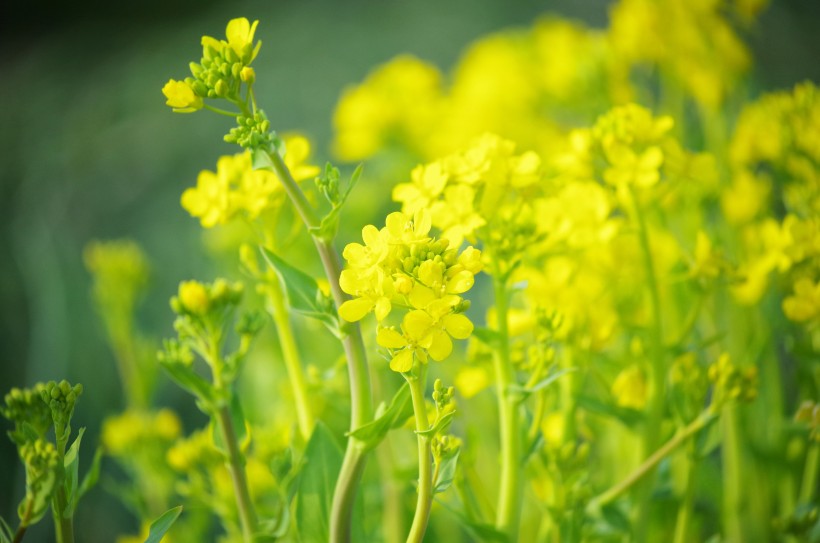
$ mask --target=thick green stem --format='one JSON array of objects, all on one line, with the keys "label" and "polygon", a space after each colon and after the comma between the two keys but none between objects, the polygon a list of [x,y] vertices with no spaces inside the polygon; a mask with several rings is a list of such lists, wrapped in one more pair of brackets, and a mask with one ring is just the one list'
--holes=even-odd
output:
[{"label": "thick green stem", "polygon": [[222,406],[217,413],[217,423],[227,450],[227,467],[231,477],[237,504],[244,541],[248,543],[252,542],[257,526],[257,520],[250,495],[244,468],[243,458],[238,445],[235,431],[228,406]]},{"label": "thick green stem", "polygon": [[[407,543],[420,543],[423,539],[428,523],[432,502],[432,484],[433,480],[432,471],[431,443],[430,436],[417,433],[418,456],[419,470],[417,504],[411,528],[407,539]],[[415,378],[408,378],[417,432],[422,432],[428,430],[430,426],[427,417],[427,412],[424,394],[426,383],[427,364],[421,364],[419,368],[419,375]]]},{"label": "thick green stem", "polygon": [[[662,313],[659,286],[653,260],[648,228],[638,197],[634,190],[630,190],[634,217],[637,223],[639,240],[649,296],[652,322],[650,331],[651,379],[650,397],[648,403],[648,414],[643,444],[645,457],[660,445],[665,395],[665,383],[666,369],[664,357]],[[649,522],[650,497],[653,484],[654,470],[650,469],[637,497],[637,517],[635,539],[639,542],[646,541]]]},{"label": "thick green stem", "polygon": [[14,536],[13,543],[20,543],[24,536],[28,526],[33,510],[34,502],[34,498],[29,498],[27,502],[26,508],[20,524]]},{"label": "thick green stem", "polygon": [[309,440],[315,421],[311,410],[305,375],[302,366],[298,349],[294,337],[293,331],[284,298],[281,284],[278,280],[271,283],[271,288],[269,292],[270,312],[277,330],[283,357],[293,393],[300,433],[305,443]]},{"label": "thick green stem", "polygon": [[498,338],[498,344],[495,350],[493,359],[499,412],[501,463],[500,485],[496,521],[496,527],[508,534],[509,541],[517,541],[518,522],[520,514],[521,492],[521,431],[516,398],[509,391],[515,380],[514,371],[510,359],[507,308],[508,310],[508,296],[506,279],[498,276],[493,279]]},{"label": "thick green stem", "polygon": [[625,492],[654,470],[662,460],[681,445],[688,439],[708,425],[715,417],[711,411],[706,411],[688,425],[682,429],[665,444],[657,450],[650,456],[627,477],[590,501],[587,510],[594,514],[601,507],[609,503]]},{"label": "thick green stem", "polygon": [[56,484],[56,489],[52,498],[52,511],[54,522],[56,539],[57,543],[74,543],[73,520],[73,516],[67,516],[63,514],[67,508],[68,500],[64,484],[65,475],[64,464],[68,435],[65,427],[61,426],[55,426],[55,435],[60,436],[66,436],[63,438],[57,436],[58,466],[59,472]]},{"label": "thick green stem", "polygon": [[[366,461],[366,448],[357,438],[349,437],[342,466],[334,493],[331,515],[330,539],[333,543],[350,541],[353,504],[356,492]],[[347,360],[351,399],[351,418],[350,429],[353,430],[370,421],[373,415],[372,392],[365,348],[358,323],[347,323],[343,329],[343,344]],[[295,181],[280,155],[274,151],[270,155],[274,170],[307,229],[312,233],[320,224],[316,213]],[[339,285],[341,266],[338,255],[328,240],[313,235],[313,241],[319,253],[337,308],[348,298]]]},{"label": "thick green stem", "polygon": [[737,416],[737,406],[729,405],[724,408],[722,420],[723,438],[722,454],[723,466],[723,512],[726,540],[733,543],[738,543],[746,541],[744,523],[744,518],[747,507],[747,501],[743,493],[743,480],[746,475],[745,468],[745,460],[741,446]]},{"label": "thick green stem", "polygon": [[807,452],[805,464],[799,497],[799,502],[805,504],[811,503],[817,486],[818,472],[820,465],[820,443],[815,441],[811,443]]},{"label": "thick green stem", "polygon": [[687,473],[683,498],[679,507],[677,517],[675,530],[674,543],[686,543],[689,539],[689,527],[693,512],[695,489],[695,481],[698,462],[695,452],[694,443],[690,441],[687,449],[686,466]]}]

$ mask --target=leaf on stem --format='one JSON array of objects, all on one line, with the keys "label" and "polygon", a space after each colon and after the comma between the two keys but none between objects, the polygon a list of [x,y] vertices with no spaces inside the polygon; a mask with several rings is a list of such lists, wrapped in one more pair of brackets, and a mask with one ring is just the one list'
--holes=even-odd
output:
[{"label": "leaf on stem", "polygon": [[443,492],[449,488],[454,481],[457,463],[460,451],[456,450],[453,454],[448,456],[442,460],[441,465],[439,466],[437,479],[434,483],[433,494]]},{"label": "leaf on stem", "polygon": [[211,383],[210,383],[194,372],[190,366],[167,360],[160,360],[160,364],[168,373],[171,378],[180,386],[196,397],[206,409],[212,410],[217,402],[216,393]]},{"label": "leaf on stem", "polygon": [[284,286],[289,306],[297,312],[316,319],[323,323],[335,336],[340,337],[339,322],[333,302],[319,287],[315,279],[298,269],[292,266],[267,248],[261,247],[262,254],[269,265],[276,273]]},{"label": "leaf on stem", "polygon": [[410,392],[408,383],[404,383],[395,394],[388,407],[382,402],[377,409],[375,419],[370,422],[351,431],[347,435],[363,442],[367,450],[371,450],[381,442],[390,430],[399,426],[412,414],[412,405],[410,401]]},{"label": "leaf on stem", "polygon": [[331,241],[335,238],[338,228],[340,217],[340,213],[349,195],[361,176],[363,165],[359,164],[352,174],[345,191],[333,201],[331,201],[332,207],[326,216],[322,218],[320,225],[310,229],[311,234],[324,240]]},{"label": "leaf on stem", "polygon": [[436,435],[444,430],[450,423],[455,415],[455,411],[449,411],[436,420],[433,426],[426,430],[422,431],[415,431],[416,435],[427,436],[432,436]]},{"label": "leaf on stem", "polygon": [[77,437],[66,453],[64,458],[65,478],[64,483],[67,499],[65,510],[60,512],[63,518],[72,518],[79,498],[79,451],[82,438],[84,434],[85,428],[80,428],[79,432]]},{"label": "leaf on stem", "polygon": [[343,454],[328,428],[318,420],[305,451],[305,464],[300,477],[297,490],[295,515],[301,541],[305,543],[323,543],[328,541],[330,530],[330,515],[332,500],[337,478],[342,466]]},{"label": "leaf on stem", "polygon": [[181,514],[183,507],[180,505],[169,510],[164,513],[153,522],[150,527],[148,536],[144,543],[160,543],[165,535]]}]

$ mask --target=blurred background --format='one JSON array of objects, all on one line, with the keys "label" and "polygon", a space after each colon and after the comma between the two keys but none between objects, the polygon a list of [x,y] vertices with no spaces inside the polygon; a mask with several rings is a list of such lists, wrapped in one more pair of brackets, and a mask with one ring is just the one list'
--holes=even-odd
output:
[{"label": "blurred background", "polygon": [[[218,156],[236,151],[220,140],[232,121],[208,114],[174,115],[165,104],[160,89],[170,77],[183,78],[189,61],[200,59],[200,35],[221,36],[228,19],[240,16],[261,20],[256,36],[264,45],[256,63],[258,96],[277,131],[301,131],[315,142],[314,164],[329,159],[332,111],[342,89],[362,80],[370,69],[400,53],[411,53],[447,71],[473,39],[507,27],[526,26],[543,13],[553,13],[605,27],[609,2],[597,0],[528,1],[462,0],[405,2],[308,0],[249,1],[183,0],[170,4],[156,0],[128,3],[87,0],[77,3],[10,0],[0,6],[0,180],[0,393],[39,381],[67,379],[85,386],[72,426],[87,426],[84,465],[90,461],[103,416],[122,410],[123,399],[112,354],[90,299],[91,280],[81,258],[84,245],[95,239],[133,238],[144,248],[152,264],[151,287],[139,310],[139,326],[155,338],[173,336],[172,315],[167,302],[181,279],[209,279],[225,271],[203,244],[203,228],[179,206],[179,196],[203,168],[213,169]],[[820,3],[807,0],[774,0],[747,39],[757,63],[752,86],[760,91],[788,87],[804,79],[820,82]],[[132,518],[99,486],[81,505],[76,522],[78,541],[112,541],[117,533],[137,529]],[[372,170],[357,190],[358,208],[339,238],[349,242],[363,225],[377,220],[390,203],[372,196],[406,179],[381,179]],[[23,471],[10,440],[0,438],[0,515],[16,526],[15,508],[24,491]],[[157,403],[178,409],[189,431],[203,421],[190,400],[167,381],[162,382]],[[30,532],[30,541],[49,541],[49,520]]]}]

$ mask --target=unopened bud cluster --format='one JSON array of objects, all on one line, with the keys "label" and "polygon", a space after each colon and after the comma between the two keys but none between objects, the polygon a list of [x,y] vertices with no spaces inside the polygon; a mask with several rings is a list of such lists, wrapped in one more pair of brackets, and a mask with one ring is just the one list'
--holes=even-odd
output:
[{"label": "unopened bud cluster", "polygon": [[741,368],[731,362],[728,354],[723,354],[717,361],[709,367],[708,376],[715,386],[715,396],[717,403],[732,401],[752,402],[757,396],[758,386],[758,372],[756,367],[752,366]]}]

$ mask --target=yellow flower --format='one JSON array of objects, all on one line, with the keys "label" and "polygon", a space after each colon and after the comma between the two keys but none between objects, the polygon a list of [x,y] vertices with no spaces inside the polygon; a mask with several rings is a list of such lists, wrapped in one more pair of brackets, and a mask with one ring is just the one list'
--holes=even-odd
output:
[{"label": "yellow flower", "polygon": [[198,176],[196,187],[187,189],[183,193],[181,197],[181,206],[194,217],[199,217],[202,227],[209,228],[226,222],[233,216],[234,210],[230,196],[230,189],[227,177],[203,169]]},{"label": "yellow flower", "polygon": [[471,398],[489,386],[491,382],[490,377],[486,368],[478,366],[468,366],[459,368],[455,381],[455,387],[465,399]]},{"label": "yellow flower", "polygon": [[612,386],[612,393],[618,405],[638,410],[643,409],[646,404],[647,398],[647,385],[645,375],[638,365],[632,365],[619,373]]},{"label": "yellow flower", "polygon": [[210,299],[207,291],[205,287],[202,283],[195,281],[185,281],[180,284],[178,293],[179,301],[185,309],[196,315],[202,315],[207,312],[210,304]]},{"label": "yellow flower", "polygon": [[187,113],[196,111],[200,109],[204,106],[203,100],[200,96],[196,95],[194,91],[186,82],[170,79],[163,88],[162,91],[167,99],[166,105],[172,107],[174,112]]},{"label": "yellow flower", "polygon": [[801,278],[796,281],[793,286],[793,294],[785,299],[782,304],[784,312],[789,319],[796,322],[807,322],[820,319],[820,281],[815,282],[808,278]]},{"label": "yellow flower", "polygon": [[229,45],[240,59],[247,65],[256,57],[262,42],[257,42],[255,49],[253,46],[253,39],[259,20],[255,21],[251,24],[248,19],[243,17],[232,19],[228,24],[226,28],[226,35]]}]

